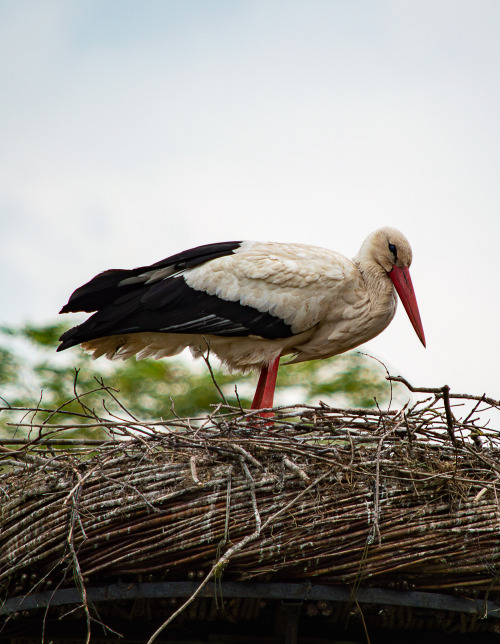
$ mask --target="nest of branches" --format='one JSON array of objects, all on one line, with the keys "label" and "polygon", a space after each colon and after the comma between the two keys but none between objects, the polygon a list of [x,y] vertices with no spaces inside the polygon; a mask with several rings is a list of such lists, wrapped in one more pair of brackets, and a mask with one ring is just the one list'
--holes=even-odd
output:
[{"label": "nest of branches", "polygon": [[[199,580],[201,586],[210,579],[270,581],[308,581],[325,584],[449,592],[468,597],[500,597],[499,483],[500,469],[500,431],[483,420],[500,409],[499,402],[483,397],[453,394],[446,388],[426,391],[427,398],[399,410],[336,409],[325,405],[278,408],[272,418],[261,418],[258,412],[220,406],[205,418],[142,422],[123,412],[122,417],[99,416],[81,404],[87,418],[72,416],[57,426],[52,415],[36,410],[24,422],[30,431],[27,439],[2,440],[0,451],[6,467],[0,477],[0,586],[2,598],[77,585],[84,595],[86,586],[124,580]],[[106,430],[105,440],[64,439],[64,432],[80,425]]]}]

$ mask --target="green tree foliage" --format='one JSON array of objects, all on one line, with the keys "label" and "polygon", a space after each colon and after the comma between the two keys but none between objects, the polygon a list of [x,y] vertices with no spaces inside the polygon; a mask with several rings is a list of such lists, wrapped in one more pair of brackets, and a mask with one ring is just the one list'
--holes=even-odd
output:
[{"label": "green tree foliage", "polygon": [[[4,402],[0,402],[3,407],[57,409],[78,413],[82,407],[75,395],[98,389],[102,381],[113,390],[129,411],[140,419],[167,419],[173,415],[195,417],[209,412],[222,400],[204,361],[194,361],[182,358],[159,360],[133,360],[112,362],[102,359],[95,361],[77,347],[63,353],[55,353],[59,337],[66,328],[66,323],[0,329],[0,395]],[[331,359],[281,367],[277,383],[276,404],[317,403],[321,400],[329,404],[363,407],[386,404],[391,394],[382,365],[358,353],[351,353]],[[249,407],[257,379],[256,374],[228,374],[216,367],[214,362],[214,377],[229,405]],[[82,397],[85,406],[102,408],[103,390]],[[110,413],[119,410],[119,405],[112,402],[106,408]]]}]

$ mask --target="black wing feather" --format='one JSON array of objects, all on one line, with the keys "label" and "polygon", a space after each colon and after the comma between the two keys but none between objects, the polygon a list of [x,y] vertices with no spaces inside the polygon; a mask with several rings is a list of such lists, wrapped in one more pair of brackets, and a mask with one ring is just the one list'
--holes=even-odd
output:
[{"label": "black wing feather", "polygon": [[[200,334],[239,337],[254,335],[270,339],[292,337],[291,327],[278,317],[237,302],[231,302],[190,287],[179,272],[213,258],[231,254],[242,242],[230,242],[226,244],[213,244],[184,252],[150,266],[128,271],[108,271],[97,276],[87,284],[77,289],[61,312],[80,310],[98,310],[88,320],[63,334],[59,351],[84,342],[103,337],[128,333],[154,332]],[[133,280],[151,271],[170,267],[174,268],[172,275],[152,283],[142,280]]]},{"label": "black wing feather", "polygon": [[136,284],[121,284],[122,282],[136,278],[145,273],[161,269],[172,268],[172,272],[184,270],[201,264],[207,261],[230,254],[242,244],[241,240],[232,242],[218,243],[204,245],[179,253],[148,266],[144,266],[129,270],[117,269],[110,269],[99,274],[87,283],[75,290],[66,305],[61,309],[60,313],[77,312],[90,312],[97,311],[108,304],[127,294],[132,293],[136,290]]}]

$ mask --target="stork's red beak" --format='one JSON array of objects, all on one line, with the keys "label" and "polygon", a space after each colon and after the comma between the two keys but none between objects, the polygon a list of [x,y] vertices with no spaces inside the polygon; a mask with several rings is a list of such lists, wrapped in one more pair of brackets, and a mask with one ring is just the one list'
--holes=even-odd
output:
[{"label": "stork's red beak", "polygon": [[426,346],[425,338],[423,328],[415,295],[408,267],[399,268],[396,264],[388,274],[393,283],[407,313],[413,327],[424,347]]}]

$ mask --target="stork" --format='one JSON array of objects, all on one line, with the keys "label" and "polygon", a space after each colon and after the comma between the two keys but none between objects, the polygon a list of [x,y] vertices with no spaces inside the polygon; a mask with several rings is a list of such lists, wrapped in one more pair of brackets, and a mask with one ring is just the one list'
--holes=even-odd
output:
[{"label": "stork", "polygon": [[425,338],[409,270],[412,259],[411,247],[403,234],[394,228],[384,226],[369,235],[352,261],[335,251],[302,244],[246,241],[207,244],[185,251],[150,265],[128,270],[107,270],[75,290],[61,312],[94,312],[91,318],[63,333],[58,351],[81,344],[83,349],[97,358],[104,355],[110,359],[161,358],[178,354],[188,346],[195,356],[213,352],[230,371],[261,370],[251,409],[272,408],[279,361],[282,356],[290,356],[288,364],[330,357],[347,351],[375,337],[388,326],[395,314],[398,294],[418,337],[425,347]]}]

